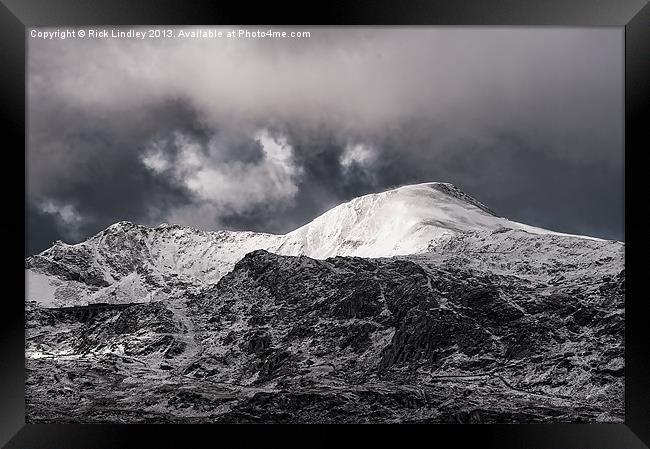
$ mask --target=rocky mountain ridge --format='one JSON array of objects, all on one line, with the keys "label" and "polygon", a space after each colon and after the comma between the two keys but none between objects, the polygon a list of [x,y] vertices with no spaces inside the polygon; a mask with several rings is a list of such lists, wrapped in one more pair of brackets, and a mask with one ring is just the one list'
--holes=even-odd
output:
[{"label": "rocky mountain ridge", "polygon": [[[74,245],[57,242],[50,248],[26,259],[27,298],[45,306],[68,306],[104,302],[110,303],[133,302],[133,297],[145,301],[161,300],[167,296],[166,285],[179,279],[199,285],[215,283],[233,267],[246,253],[260,249],[283,255],[303,255],[321,259],[334,256],[385,257],[426,253],[464,235],[491,235],[509,230],[521,230],[528,234],[561,237],[566,235],[496,217],[488,208],[450,184],[440,183],[427,183],[403,187],[376,194],[366,195],[335,207],[309,223],[285,235],[277,235],[245,231],[202,231],[188,227],[164,224],[154,229],[128,222],[119,222],[85,241]],[[587,246],[583,240],[601,240],[572,235]]]},{"label": "rocky mountain ridge", "polygon": [[[489,209],[446,184],[424,184],[359,198],[329,211],[306,226],[284,236],[226,231],[208,233],[170,225],[152,229],[121,222],[80,245],[59,245],[27,260],[27,415],[30,422],[620,422],[624,412],[624,244],[545,231],[496,217]],[[402,243],[375,237],[401,235]],[[405,248],[418,250],[408,254],[394,254]],[[333,249],[345,254],[328,257]],[[365,257],[375,251],[385,256]],[[79,304],[91,304],[80,312]]]}]

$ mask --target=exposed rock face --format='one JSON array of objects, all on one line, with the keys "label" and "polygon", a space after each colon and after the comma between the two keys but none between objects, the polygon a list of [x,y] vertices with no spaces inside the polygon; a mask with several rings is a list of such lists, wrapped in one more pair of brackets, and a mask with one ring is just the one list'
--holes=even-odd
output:
[{"label": "exposed rock face", "polygon": [[[132,234],[119,228],[117,237],[98,258],[81,247],[61,246],[27,260],[27,267],[64,285],[74,282],[76,295],[84,290],[104,299],[112,287],[124,299],[85,307],[50,308],[52,304],[27,302],[27,417],[29,422],[617,422],[624,421],[624,244],[513,228],[480,229],[453,233],[418,254],[380,258],[336,257],[322,260],[301,256],[285,256],[262,250],[250,251],[214,283],[190,270],[154,270],[151,240],[137,238],[147,227]],[[179,244],[179,255],[168,257],[170,267],[189,266],[186,262],[210,252],[190,254]],[[126,290],[123,279],[138,275],[138,286]],[[73,300],[63,306],[92,302]],[[453,197],[469,202],[456,190]]]}]

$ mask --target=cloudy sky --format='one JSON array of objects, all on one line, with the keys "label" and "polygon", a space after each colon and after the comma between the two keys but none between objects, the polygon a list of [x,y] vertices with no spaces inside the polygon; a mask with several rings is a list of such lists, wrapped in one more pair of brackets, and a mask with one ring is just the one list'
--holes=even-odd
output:
[{"label": "cloudy sky", "polygon": [[400,185],[429,181],[451,182],[507,218],[560,231],[623,240],[623,31],[617,28],[302,28],[311,32],[311,38],[286,39],[28,40],[28,230],[27,255],[48,248],[55,239],[76,243],[117,221],[126,220],[153,226],[167,221],[207,229],[245,229],[282,233],[302,225],[333,206],[354,197]]}]

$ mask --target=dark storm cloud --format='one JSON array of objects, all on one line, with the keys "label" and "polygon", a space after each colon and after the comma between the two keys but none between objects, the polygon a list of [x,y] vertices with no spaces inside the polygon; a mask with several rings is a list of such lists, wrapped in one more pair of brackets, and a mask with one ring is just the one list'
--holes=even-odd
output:
[{"label": "dark storm cloud", "polygon": [[311,40],[275,40],[29,41],[28,74],[29,140],[28,167],[29,253],[46,248],[54,237],[75,242],[121,219],[154,225],[166,220],[209,229],[226,228],[286,232],[339,203],[358,195],[402,184],[437,180],[452,182],[506,217],[556,230],[622,239],[622,32],[616,29],[535,29],[449,28],[353,29],[313,28]]},{"label": "dark storm cloud", "polygon": [[[45,241],[49,244],[54,231],[58,238],[68,241],[77,241],[115,222],[117,217],[137,221],[156,219],[158,208],[189,200],[189,195],[184,190],[152,175],[137,159],[143,143],[159,132],[161,124],[171,129],[179,128],[198,137],[203,133],[194,127],[190,113],[177,103],[159,104],[147,114],[134,113],[128,116],[106,118],[91,111],[69,110],[42,111],[36,104],[30,108],[30,116],[37,117],[47,111],[47,122],[45,126],[32,122],[29,127],[28,188],[30,227],[28,242],[30,252],[43,248],[41,234],[50,235]],[[37,102],[47,107],[47,102]],[[35,223],[44,223],[37,227]]]}]

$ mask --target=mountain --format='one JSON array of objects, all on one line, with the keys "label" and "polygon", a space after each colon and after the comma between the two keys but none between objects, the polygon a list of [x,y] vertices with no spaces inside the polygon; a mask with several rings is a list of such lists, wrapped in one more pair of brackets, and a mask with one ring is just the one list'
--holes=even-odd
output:
[{"label": "mountain", "polygon": [[121,221],[78,245],[58,244],[26,260],[27,292],[27,419],[33,422],[622,422],[624,414],[624,243],[558,233],[509,221],[449,184],[429,182],[360,197],[331,209],[311,222],[285,235],[229,231],[206,232],[170,224],[152,228]]},{"label": "mountain", "polygon": [[424,253],[469,233],[520,230],[533,235],[562,236],[566,235],[499,218],[492,211],[451,184],[441,183],[428,183],[401,187],[385,192],[363,196],[337,206],[305,225],[285,235],[234,231],[206,232],[187,227],[164,224],[154,229],[126,222],[119,222],[82,243],[69,245],[62,242],[26,260],[27,298],[40,304],[61,306],[105,302],[109,303],[157,300],[166,296],[165,289],[170,280],[180,279],[202,285],[215,283],[233,268],[236,262],[252,250],[263,249],[281,255],[303,255],[320,259],[335,256],[384,257]]}]

